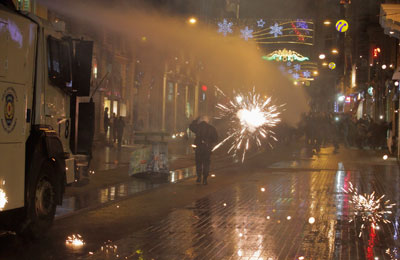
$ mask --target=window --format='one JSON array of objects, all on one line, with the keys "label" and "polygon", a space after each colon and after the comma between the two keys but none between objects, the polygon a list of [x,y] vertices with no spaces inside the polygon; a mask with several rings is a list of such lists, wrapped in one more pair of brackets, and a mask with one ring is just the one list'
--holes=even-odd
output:
[{"label": "window", "polygon": [[70,46],[68,42],[57,39],[49,35],[48,40],[48,72],[51,83],[57,86],[62,87],[72,87],[71,64],[71,57]]},{"label": "window", "polygon": [[17,9],[23,11],[31,12],[31,0],[17,0]]}]

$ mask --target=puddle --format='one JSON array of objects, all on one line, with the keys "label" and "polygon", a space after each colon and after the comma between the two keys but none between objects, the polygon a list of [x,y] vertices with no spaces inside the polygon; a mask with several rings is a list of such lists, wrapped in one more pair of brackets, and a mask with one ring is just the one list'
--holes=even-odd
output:
[{"label": "puddle", "polygon": [[162,179],[159,174],[157,177],[145,178],[132,177],[132,181],[113,185],[93,191],[89,191],[86,193],[75,196],[64,196],[62,205],[57,207],[56,212],[56,217],[64,216],[72,213],[76,211],[90,207],[95,207],[110,202],[148,190],[159,187],[161,185],[167,183],[175,183],[188,178],[192,177],[196,175],[195,167],[190,167],[171,171],[170,171],[167,179],[165,175]]}]

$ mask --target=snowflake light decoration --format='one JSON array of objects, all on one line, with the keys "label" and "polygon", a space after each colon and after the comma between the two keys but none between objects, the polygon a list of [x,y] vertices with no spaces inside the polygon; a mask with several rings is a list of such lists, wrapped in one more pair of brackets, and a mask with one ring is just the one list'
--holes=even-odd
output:
[{"label": "snowflake light decoration", "polygon": [[311,72],[307,70],[308,71],[304,71],[303,74],[303,76],[306,78],[310,78],[311,76]]},{"label": "snowflake light decoration", "polygon": [[297,73],[295,73],[292,75],[295,80],[298,80],[300,77],[301,76]]},{"label": "snowflake light decoration", "polygon": [[244,30],[241,30],[241,37],[245,39],[247,42],[249,38],[253,38],[253,34],[252,36],[253,30],[249,29],[247,25]]},{"label": "snowflake light decoration", "polygon": [[294,72],[292,71],[294,70],[290,69],[289,68],[288,73],[292,74]]},{"label": "snowflake light decoration", "polygon": [[287,65],[289,67],[293,64],[291,62],[287,62],[286,66]]},{"label": "snowflake light decoration", "polygon": [[273,36],[276,37],[279,35],[282,35],[282,31],[283,27],[278,25],[278,23],[273,24],[275,25],[268,27],[272,30],[268,33],[275,35]]},{"label": "snowflake light decoration", "polygon": [[218,32],[224,34],[222,35],[227,36],[228,33],[233,33],[233,31],[231,27],[233,26],[233,23],[232,22],[228,22],[225,18],[222,23],[218,23],[218,28],[219,26]]},{"label": "snowflake light decoration", "polygon": [[309,29],[308,25],[304,20],[298,19],[297,18],[296,27],[298,28],[305,29]]},{"label": "snowflake light decoration", "polygon": [[297,71],[301,70],[301,65],[299,64],[295,64],[294,66],[294,70]]},{"label": "snowflake light decoration", "polygon": [[262,19],[261,19],[257,21],[257,26],[261,28],[263,28],[266,22]]}]

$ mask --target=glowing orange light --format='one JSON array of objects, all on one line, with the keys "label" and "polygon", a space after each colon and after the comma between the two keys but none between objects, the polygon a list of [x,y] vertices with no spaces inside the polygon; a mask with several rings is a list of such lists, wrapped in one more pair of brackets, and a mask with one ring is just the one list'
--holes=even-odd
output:
[{"label": "glowing orange light", "polygon": [[378,47],[377,47],[373,49],[373,56],[374,58],[378,57],[378,55],[381,51],[382,50]]}]

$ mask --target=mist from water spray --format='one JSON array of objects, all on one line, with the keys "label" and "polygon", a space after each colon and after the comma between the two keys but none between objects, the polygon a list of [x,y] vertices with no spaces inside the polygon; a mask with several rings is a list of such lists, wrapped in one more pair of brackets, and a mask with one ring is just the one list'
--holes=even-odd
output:
[{"label": "mist from water spray", "polygon": [[202,63],[187,64],[193,70],[198,70],[200,80],[211,85],[216,85],[228,94],[234,90],[243,91],[250,91],[254,86],[261,95],[272,96],[277,103],[286,104],[281,116],[282,120],[292,125],[299,121],[301,113],[308,111],[305,91],[298,86],[296,86],[283,76],[276,66],[261,59],[262,53],[254,42],[245,41],[237,36],[224,37],[217,33],[216,26],[198,23],[194,27],[187,24],[183,18],[167,16],[148,8],[132,8],[127,5],[111,7],[96,1],[87,1],[83,3],[79,1],[41,0],[39,1],[51,10],[82,24],[82,29],[89,27],[93,34],[100,34],[103,29],[127,40],[131,52],[135,55],[146,61],[146,67],[150,69],[159,68],[164,69],[164,60],[169,57],[180,57],[182,53],[189,54],[191,61],[198,61]]}]

